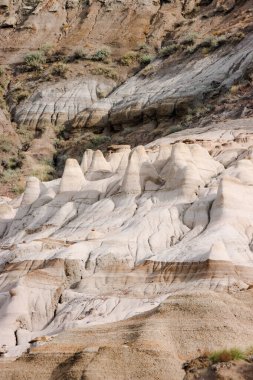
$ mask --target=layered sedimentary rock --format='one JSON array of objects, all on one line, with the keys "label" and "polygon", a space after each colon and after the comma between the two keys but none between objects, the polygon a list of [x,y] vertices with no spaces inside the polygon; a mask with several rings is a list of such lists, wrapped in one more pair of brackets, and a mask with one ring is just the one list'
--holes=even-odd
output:
[{"label": "layered sedimentary rock", "polygon": [[173,131],[194,125],[225,118],[252,115],[251,87],[252,83],[252,10],[251,1],[190,1],[114,0],[102,1],[98,0],[78,2],[57,0],[53,1],[21,0],[17,4],[4,0],[0,4],[0,54],[1,88],[0,101],[20,143],[15,142],[13,155],[1,154],[1,168],[10,169],[11,181],[8,181],[7,174],[0,178],[2,195],[9,195],[24,188],[24,176],[35,175],[44,180],[62,174],[63,164],[68,156],[80,159],[84,149],[99,147],[102,151],[110,144],[144,144]]},{"label": "layered sedimentary rock", "polygon": [[[23,194],[12,199],[4,196],[0,200],[0,356],[0,379],[34,380],[135,379],[183,380],[182,362],[203,352],[235,345],[245,346],[253,343],[252,293],[253,283],[253,203],[252,70],[252,1],[198,0],[180,1],[126,0],[52,1],[22,0],[16,3],[0,0],[0,37],[1,105],[6,111],[0,112],[1,152],[1,179],[5,185],[0,191],[3,195],[18,182],[10,176],[29,174]],[[65,166],[61,177],[47,183],[35,177],[44,173],[43,167],[56,165],[59,174],[63,161]],[[24,56],[33,51],[42,59],[33,68]],[[168,135],[173,130],[186,129],[154,141],[156,137]],[[239,119],[216,123],[212,120],[227,120],[231,116]],[[13,358],[27,351],[31,351],[14,362]]]},{"label": "layered sedimentary rock", "polygon": [[214,53],[198,59],[187,56],[175,66],[173,61],[164,67],[160,67],[162,60],[158,58],[153,64],[154,76],[144,78],[142,71],[129,79],[112,92],[115,82],[103,80],[99,82],[93,78],[82,80],[60,82],[56,85],[48,85],[34,94],[18,107],[14,114],[15,120],[18,124],[30,126],[43,124],[62,125],[64,122],[75,119],[71,127],[85,129],[98,126],[101,130],[109,126],[116,131],[121,130],[125,126],[139,124],[149,120],[162,121],[176,115],[180,117],[203,102],[204,97],[229,89],[236,81],[240,80],[251,67],[253,38],[251,33],[244,40],[224,54]]},{"label": "layered sedimentary rock", "polygon": [[1,343],[8,346],[10,355],[27,347],[28,341],[39,336],[56,334],[65,329],[80,328],[123,320],[156,308],[168,297],[177,294],[193,294],[199,291],[233,292],[244,291],[253,285],[253,267],[252,244],[253,225],[252,212],[252,120],[240,120],[240,127],[235,122],[219,124],[191,132],[190,137],[180,132],[145,146],[139,146],[131,150],[129,146],[111,146],[106,157],[99,151],[86,150],[81,165],[74,159],[67,160],[62,178],[46,183],[34,178],[28,178],[25,193],[15,200],[1,199],[1,298],[0,309]]},{"label": "layered sedimentary rock", "polygon": [[87,78],[79,80],[65,81],[49,86],[45,86],[35,93],[23,104],[19,106],[15,112],[15,116],[16,122],[20,125],[24,124],[28,127],[42,127],[46,125],[61,125],[67,121],[71,120],[80,112],[84,109],[91,107],[99,98],[107,96],[112,90],[114,85],[113,81],[104,79],[103,81],[98,81],[93,78]]},{"label": "layered sedimentary rock", "polygon": [[251,34],[248,37],[229,52],[220,56],[219,53],[207,56],[198,60],[186,57],[183,62],[176,65],[172,62],[161,69],[159,66],[159,59],[154,64],[154,75],[151,77],[144,78],[142,72],[128,80],[108,97],[93,104],[92,107],[85,110],[77,116],[76,123],[83,127],[88,126],[105,126],[109,124],[116,130],[120,130],[124,125],[141,123],[146,120],[154,119],[159,121],[176,115],[181,116],[201,103],[206,96],[229,88],[244,75],[251,65],[253,55],[252,50],[253,40]]},{"label": "layered sedimentary rock", "polygon": [[[3,44],[0,53],[0,61],[7,58],[12,63],[22,58],[23,53],[33,49],[46,42],[67,46],[71,49],[80,46],[90,47],[92,45],[99,47],[103,44],[111,44],[117,49],[132,49],[137,44],[145,44],[148,33],[152,39],[154,44],[159,44],[162,37],[166,32],[169,24],[171,25],[181,16],[182,6],[181,0],[172,5],[151,0],[124,1],[113,0],[103,1],[97,0],[80,2],[62,0],[49,2],[45,0],[41,1],[34,0],[22,1],[18,4],[13,4],[6,0],[2,0],[4,4],[0,5],[0,26],[3,30],[0,34],[0,39]],[[18,39],[12,39],[13,32],[18,28]],[[171,20],[166,24],[166,17],[169,13]],[[119,45],[118,35],[122,35],[122,40]],[[157,32],[152,36],[154,28]],[[174,14],[172,18],[171,10]],[[163,8],[163,12],[159,11]]]}]

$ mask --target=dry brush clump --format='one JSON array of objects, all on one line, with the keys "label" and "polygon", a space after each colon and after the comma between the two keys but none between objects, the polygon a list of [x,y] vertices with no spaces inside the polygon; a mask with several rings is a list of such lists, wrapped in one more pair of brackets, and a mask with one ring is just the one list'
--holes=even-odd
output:
[{"label": "dry brush clump", "polygon": [[150,77],[151,76],[156,73],[157,69],[157,67],[155,65],[151,64],[152,65],[148,65],[140,72],[140,76],[144,78]]},{"label": "dry brush clump", "polygon": [[183,52],[187,54],[192,54],[202,49],[202,54],[208,54],[213,51],[225,45],[232,45],[237,43],[241,41],[246,35],[241,31],[233,32],[223,32],[216,31],[211,34],[204,37],[205,38],[200,38],[197,33],[191,32],[185,36],[179,39],[177,38],[172,39],[166,43],[166,45],[162,47],[158,53],[158,57],[162,58],[166,58],[171,56],[178,52]]},{"label": "dry brush clump", "polygon": [[141,66],[145,66],[151,63],[151,62],[154,58],[154,56],[152,54],[148,53],[148,51],[140,48],[141,52],[134,52],[132,51],[125,54],[120,58],[119,63],[124,66],[131,66],[134,64],[140,64]]},{"label": "dry brush clump", "polygon": [[121,57],[119,62],[120,62],[121,65],[126,66],[130,66],[135,63],[138,59],[138,54],[135,52],[129,51],[131,52],[126,53]]},{"label": "dry brush clump", "polygon": [[151,63],[154,57],[148,54],[143,54],[145,55],[140,56],[139,61],[142,66],[145,66]]},{"label": "dry brush clump", "polygon": [[46,57],[44,52],[42,51],[38,51],[36,52],[30,53],[26,55],[24,59],[25,67],[27,71],[41,71],[43,68],[43,64],[47,63],[46,62]]},{"label": "dry brush clump", "polygon": [[98,67],[97,67],[90,69],[91,74],[96,75],[100,75],[105,77],[109,79],[117,80],[118,79],[118,75],[116,71],[113,69],[109,67],[106,67],[100,66]]},{"label": "dry brush clump", "polygon": [[96,148],[103,144],[107,144],[111,142],[111,140],[110,136],[102,135],[97,135],[90,139],[91,148]]},{"label": "dry brush clump", "polygon": [[245,36],[243,32],[229,33],[227,33],[221,34],[217,32],[210,35],[208,35],[201,41],[191,45],[187,47],[186,52],[187,53],[191,54],[201,49],[203,54],[207,54],[221,47],[222,46],[232,44],[232,45],[237,43],[241,41]]},{"label": "dry brush clump", "polygon": [[73,61],[78,60],[82,60],[86,58],[87,56],[83,49],[78,49],[76,50],[75,50],[71,58]]},{"label": "dry brush clump", "polygon": [[66,78],[66,75],[68,71],[68,65],[66,63],[62,62],[58,62],[54,64],[51,71],[52,75],[64,78]]},{"label": "dry brush clump", "polygon": [[176,52],[180,49],[180,45],[176,43],[172,43],[174,44],[171,44],[162,48],[159,52],[159,57],[165,58],[168,57]]},{"label": "dry brush clump", "polygon": [[225,349],[217,351],[212,352],[209,356],[209,358],[212,363],[227,362],[234,360],[244,360],[246,357],[247,356],[245,352],[242,350],[238,348],[235,347],[230,349]]},{"label": "dry brush clump", "polygon": [[195,33],[190,33],[184,37],[179,43],[182,45],[188,46],[190,45],[194,45],[196,41],[197,37],[197,34]]},{"label": "dry brush clump", "polygon": [[15,150],[13,142],[9,137],[10,136],[4,136],[6,135],[2,134],[0,136],[0,152],[3,153],[10,153],[12,154]]},{"label": "dry brush clump", "polygon": [[94,61],[107,62],[111,54],[109,50],[107,49],[101,49],[97,51],[89,58]]}]

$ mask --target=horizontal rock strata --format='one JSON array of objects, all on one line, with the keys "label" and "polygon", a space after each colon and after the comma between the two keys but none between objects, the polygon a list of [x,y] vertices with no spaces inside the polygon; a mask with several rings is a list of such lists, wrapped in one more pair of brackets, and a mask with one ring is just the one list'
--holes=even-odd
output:
[{"label": "horizontal rock strata", "polygon": [[139,146],[131,150],[128,145],[113,145],[105,156],[99,151],[86,150],[80,165],[75,159],[67,159],[62,178],[49,182],[41,182],[35,178],[28,178],[25,193],[15,200],[2,199],[1,216],[1,238],[0,313],[1,339],[14,353],[17,347],[26,347],[28,341],[39,336],[56,334],[63,330],[114,322],[154,309],[169,296],[187,291],[193,293],[198,291],[235,292],[246,290],[253,285],[253,265],[252,242],[253,227],[252,178],[252,142],[250,120],[241,120],[241,125],[231,122],[192,132],[190,136],[181,132],[156,141],[146,147]]}]

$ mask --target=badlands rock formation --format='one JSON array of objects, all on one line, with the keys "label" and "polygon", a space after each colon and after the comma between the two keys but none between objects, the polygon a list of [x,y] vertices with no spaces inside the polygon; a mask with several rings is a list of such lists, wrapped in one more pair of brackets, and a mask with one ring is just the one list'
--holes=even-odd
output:
[{"label": "badlands rock formation", "polygon": [[[81,165],[74,159],[67,159],[62,178],[49,182],[41,182],[35,177],[28,178],[24,194],[13,200],[1,199],[1,285],[0,334],[1,344],[7,344],[9,357],[28,348],[28,342],[39,336],[55,336],[64,330],[89,329],[93,326],[122,321],[149,311],[157,324],[155,314],[171,300],[186,302],[187,298],[195,297],[206,305],[202,321],[198,319],[199,327],[203,329],[208,308],[206,299],[213,299],[215,314],[218,301],[227,294],[251,294],[249,290],[253,285],[253,269],[252,240],[253,226],[252,213],[253,204],[252,119],[242,119],[238,122],[226,122],[191,131],[176,133],[145,146],[138,146],[132,149],[127,145],[110,147],[106,157],[99,151],[85,150]],[[222,331],[217,335],[213,330],[214,342],[209,341],[206,337],[196,341],[186,349],[183,343],[183,332],[179,333],[178,343],[171,349],[169,365],[173,380],[181,378],[180,355],[224,343],[223,335],[229,344],[253,339],[252,316],[248,309],[247,330],[243,332],[239,327],[231,326],[231,335]],[[246,311],[250,301],[241,300],[242,306]],[[236,305],[235,319],[240,313]],[[229,302],[225,297],[222,308]],[[196,300],[191,305],[194,309]]]},{"label": "badlands rock formation", "polygon": [[176,0],[172,1],[144,0],[21,0],[17,2],[0,0],[0,286],[0,355],[0,379],[31,380],[111,380],[140,379],[183,380],[182,363],[206,352],[225,347],[253,345],[253,102],[253,67],[252,0]]},{"label": "badlands rock formation", "polygon": [[177,63],[176,68],[174,62],[169,63],[165,68],[159,68],[159,60],[157,63],[157,72],[150,78],[143,78],[142,72],[138,75],[132,77],[105,99],[94,103],[90,109],[85,110],[77,116],[77,124],[80,123],[82,128],[85,128],[87,120],[89,125],[105,127],[109,124],[114,130],[122,129],[127,125],[142,123],[148,120],[153,119],[160,122],[165,118],[171,117],[175,114],[179,116],[187,112],[187,109],[202,103],[203,99],[209,95],[229,88],[244,75],[251,65],[253,57],[252,46],[253,48],[253,36],[250,35],[229,52],[221,56],[218,54],[213,54],[198,60],[198,62],[191,58],[186,58],[182,64]]},{"label": "badlands rock formation", "polygon": [[[15,139],[9,135],[0,138],[0,170],[1,195],[11,196],[22,191],[25,184],[24,178],[30,175],[38,176],[42,181],[61,176],[66,158],[71,157],[80,160],[84,150],[88,148],[105,151],[108,145],[129,144],[133,146],[149,143],[159,137],[192,125],[193,121],[197,124],[206,125],[207,120],[198,120],[206,116],[210,120],[253,115],[251,90],[252,84],[252,1],[220,0],[205,1],[199,0],[176,0],[172,1],[152,0],[92,0],[87,1],[63,0],[21,0],[17,3],[7,0],[0,0],[0,107],[5,113],[6,123],[10,124],[16,135]],[[232,86],[238,86],[239,91],[229,92]],[[12,155],[6,154],[6,143]]]},{"label": "badlands rock formation", "polygon": [[27,128],[37,128],[41,125],[53,124],[54,125],[61,125],[65,122],[71,120],[80,112],[87,108],[91,107],[93,103],[97,101],[101,97],[107,96],[113,90],[113,81],[99,81],[92,79],[67,81],[62,83],[58,83],[53,86],[42,88],[37,92],[31,96],[25,105],[18,107],[15,113],[15,120],[20,125],[25,124]]},{"label": "badlands rock formation", "polygon": [[142,72],[138,75],[133,76],[113,92],[113,81],[101,83],[91,78],[84,81],[64,81],[54,86],[48,85],[19,106],[15,112],[15,121],[19,124],[23,124],[28,128],[48,124],[59,125],[68,120],[72,121],[76,117],[74,127],[83,129],[93,127],[103,128],[110,126],[117,131],[132,124],[154,119],[160,121],[175,114],[181,115],[191,108],[201,103],[208,94],[229,88],[244,75],[251,65],[253,57],[253,35],[251,34],[225,55],[215,54],[199,59],[197,63],[192,57],[188,57],[180,64],[175,67],[174,62],[167,64],[166,69],[158,67],[162,60],[156,60],[157,72],[150,78],[143,78]]}]

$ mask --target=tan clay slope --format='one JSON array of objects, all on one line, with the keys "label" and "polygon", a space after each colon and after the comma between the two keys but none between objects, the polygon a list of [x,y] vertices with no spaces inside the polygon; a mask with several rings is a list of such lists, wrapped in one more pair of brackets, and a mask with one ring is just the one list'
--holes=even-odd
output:
[{"label": "tan clay slope", "polygon": [[[80,2],[73,0],[58,0],[44,1],[32,0],[22,1],[17,5],[8,0],[1,0],[0,9],[0,34],[1,48],[0,52],[1,64],[14,63],[22,59],[26,52],[37,49],[42,45],[48,43],[66,48],[70,51],[81,47],[87,49],[94,49],[109,45],[116,55],[122,52],[131,50],[146,44],[156,48],[161,46],[164,39],[174,28],[175,24],[194,18],[199,13],[204,13],[207,19],[210,18],[212,23],[203,21],[207,34],[211,27],[221,25],[221,20],[225,18],[229,27],[234,25],[238,22],[237,18],[242,16],[244,22],[250,14],[245,13],[253,5],[249,0],[246,5],[241,1],[232,0],[228,2],[223,0],[212,0],[209,5],[200,0],[178,0],[171,2],[159,0],[126,0],[122,1],[114,0],[91,0]],[[185,30],[189,32],[190,21]],[[242,11],[237,13],[239,7]],[[230,12],[234,13],[232,18]]]},{"label": "tan clay slope", "polygon": [[[153,311],[125,321],[103,326],[64,332],[47,344],[32,348],[30,354],[22,357],[14,362],[7,359],[0,361],[0,379],[31,380],[35,378],[39,380],[80,380],[85,378],[89,380],[106,379],[117,380],[136,379],[183,380],[184,372],[181,368],[183,362],[201,353],[221,347],[237,345],[243,347],[253,339],[251,306],[252,302],[252,290],[230,295],[211,292],[197,292],[193,295],[188,293],[169,297],[160,307]],[[230,379],[237,380],[236,376]]]}]

